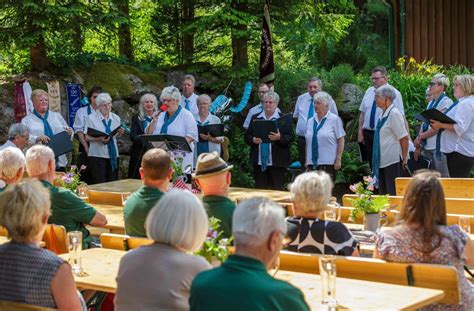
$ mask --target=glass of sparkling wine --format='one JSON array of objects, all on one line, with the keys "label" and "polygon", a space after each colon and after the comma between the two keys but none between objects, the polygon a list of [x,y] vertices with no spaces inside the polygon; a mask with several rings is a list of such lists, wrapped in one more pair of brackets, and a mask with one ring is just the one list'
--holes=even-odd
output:
[{"label": "glass of sparkling wine", "polygon": [[71,267],[73,273],[79,275],[82,273],[82,261],[81,257],[82,247],[82,231],[71,231],[67,233],[68,242],[69,256],[69,263]]},{"label": "glass of sparkling wine", "polygon": [[465,231],[469,236],[471,233],[470,217],[459,217],[458,222],[461,229]]},{"label": "glass of sparkling wine", "polygon": [[332,197],[324,212],[324,217],[326,221],[332,221],[337,222],[335,221],[340,221],[341,215],[341,207],[337,202],[336,198]]},{"label": "glass of sparkling wine", "polygon": [[322,255],[319,259],[319,267],[321,279],[322,297],[322,305],[326,306],[327,310],[336,310],[337,305],[336,296],[336,257],[332,255]]}]

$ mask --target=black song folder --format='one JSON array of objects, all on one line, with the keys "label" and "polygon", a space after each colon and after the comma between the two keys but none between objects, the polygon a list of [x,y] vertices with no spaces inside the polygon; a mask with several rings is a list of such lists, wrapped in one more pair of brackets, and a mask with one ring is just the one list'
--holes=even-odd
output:
[{"label": "black song folder", "polygon": [[[108,138],[109,136],[110,135],[102,131],[92,128],[88,128],[86,134],[92,137],[101,137]],[[115,136],[120,128],[122,127],[120,126],[119,126],[111,132],[110,136]]]},{"label": "black song folder", "polygon": [[165,134],[160,134],[158,135],[140,135],[140,137],[144,143],[149,143],[154,148],[158,148],[163,149],[167,151],[175,151],[192,152],[191,148],[185,137],[173,135]]},{"label": "black song folder", "polygon": [[[198,128],[199,134],[203,134],[210,135],[213,137],[219,137],[224,136],[224,124],[211,124],[207,125],[203,125],[203,126],[198,125]],[[199,141],[202,141],[200,137]]]},{"label": "black song folder", "polygon": [[46,145],[49,147],[53,150],[55,157],[58,157],[62,155],[72,151],[73,149],[73,145],[71,140],[71,136],[65,131],[61,131],[63,132],[58,133],[51,137],[48,144]]},{"label": "black song folder", "polygon": [[263,143],[269,143],[271,142],[268,137],[271,132],[276,133],[278,129],[282,133],[287,133],[285,134],[291,133],[292,129],[292,114],[287,114],[275,120],[271,120],[255,119],[253,121],[253,132],[252,134],[254,137],[261,138]]},{"label": "black song folder", "polygon": [[435,108],[431,108],[431,109],[426,110],[417,115],[415,115],[415,119],[416,119],[422,122],[430,123],[430,120],[435,120],[441,122],[441,123],[454,124],[457,122],[447,116],[443,113]]}]

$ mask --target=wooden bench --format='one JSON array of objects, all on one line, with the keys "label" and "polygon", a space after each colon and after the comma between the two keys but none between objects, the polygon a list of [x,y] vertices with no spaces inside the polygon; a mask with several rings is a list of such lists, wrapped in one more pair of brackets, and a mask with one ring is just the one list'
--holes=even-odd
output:
[{"label": "wooden bench", "polygon": [[123,206],[123,197],[124,193],[120,192],[110,192],[91,190],[89,188],[88,193],[88,198],[89,204],[102,204],[119,206]]},{"label": "wooden bench", "polygon": [[[443,188],[445,197],[448,198],[474,198],[474,178],[438,178]],[[402,178],[400,177],[395,179],[396,191],[397,196],[403,196],[405,193],[408,185],[412,178]]]},{"label": "wooden bench", "polygon": [[139,237],[132,237],[127,235],[107,233],[100,234],[100,239],[102,247],[105,248],[126,251],[137,248],[144,245],[149,245],[155,242],[151,239]]},{"label": "wooden bench", "polygon": [[[444,296],[440,303],[451,304],[459,303],[460,292],[458,286],[458,276],[455,268],[448,266],[424,264],[416,264],[392,263],[377,259],[370,259],[355,257],[342,257],[336,256],[337,276],[340,277],[377,282],[444,290]],[[280,269],[284,270],[307,273],[319,274],[319,255],[296,253],[285,251],[281,251],[279,256],[280,260]]]}]

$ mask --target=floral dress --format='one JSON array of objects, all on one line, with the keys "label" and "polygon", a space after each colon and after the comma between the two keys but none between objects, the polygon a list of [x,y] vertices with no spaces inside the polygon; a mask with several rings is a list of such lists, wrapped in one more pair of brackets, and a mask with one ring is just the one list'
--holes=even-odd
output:
[{"label": "floral dress", "polygon": [[[393,262],[410,263],[427,263],[454,266],[458,273],[459,284],[461,295],[461,299],[459,303],[455,305],[449,304],[432,304],[422,309],[425,310],[474,310],[474,288],[464,275],[464,269],[465,261],[463,257],[463,253],[466,243],[469,238],[467,234],[461,230],[458,225],[448,226],[437,226],[443,236],[441,242],[438,247],[431,252],[427,257],[424,253],[420,251],[423,247],[422,230],[415,228],[411,228],[405,225],[401,225],[392,229],[381,232],[376,241],[376,248],[380,256],[385,260]],[[435,246],[439,241],[434,237],[431,245]]]}]

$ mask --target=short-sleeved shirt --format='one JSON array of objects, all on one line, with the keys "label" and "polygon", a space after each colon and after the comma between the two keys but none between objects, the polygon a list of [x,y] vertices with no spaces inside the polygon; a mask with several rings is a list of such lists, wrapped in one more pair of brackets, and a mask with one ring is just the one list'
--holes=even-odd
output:
[{"label": "short-sleeved shirt", "polygon": [[[121,125],[121,120],[119,116],[111,112],[109,114],[109,118],[105,119],[103,115],[98,110],[90,114],[87,119],[85,128],[86,134],[88,128],[92,128],[105,133],[106,131],[105,126],[102,121],[103,119],[107,122],[112,119],[111,123],[110,130],[113,131]],[[89,151],[88,156],[92,157],[96,157],[110,159],[108,145],[103,143],[99,141],[95,141],[89,143]],[[112,138],[117,152],[117,158],[119,155],[117,141],[115,136]]]},{"label": "short-sleeved shirt", "polygon": [[[455,151],[456,149],[458,137],[455,131],[445,130],[444,129],[441,133],[440,144],[440,151],[444,153],[450,153]],[[451,119],[455,119],[456,112],[459,106],[459,103],[451,109],[447,112],[446,111],[446,116],[450,117]],[[450,108],[449,106],[448,109]]]},{"label": "short-sleeved shirt", "polygon": [[223,196],[210,195],[203,197],[203,202],[209,217],[214,217],[220,220],[220,226],[219,230],[224,232],[223,237],[228,238],[232,235],[232,219],[233,213],[235,209],[235,203],[228,198]]},{"label": "short-sleeved shirt", "polygon": [[125,230],[126,234],[132,236],[145,237],[147,236],[144,224],[148,214],[161,198],[165,194],[158,189],[145,186],[143,186],[131,195],[127,200],[124,209]]},{"label": "short-sleeved shirt", "polygon": [[357,246],[358,242],[344,224],[338,222],[321,220],[316,218],[288,217],[287,221],[291,226],[292,230],[289,230],[288,235],[291,240],[287,248],[289,251],[320,254],[326,254],[346,256],[351,256]]},{"label": "short-sleeved shirt", "polygon": [[85,225],[90,223],[96,214],[96,210],[68,189],[56,187],[52,185],[48,182],[43,180],[42,183],[50,192],[51,204],[51,214],[48,220],[48,223],[64,226],[67,232],[72,231],[81,231],[83,234],[83,248],[86,248],[90,240],[90,234]]},{"label": "short-sleeved shirt", "polygon": [[306,165],[333,165],[335,162],[337,154],[337,149],[338,139],[345,136],[346,134],[343,127],[342,120],[336,115],[329,111],[323,119],[326,118],[325,122],[318,132],[318,163],[313,163],[312,157],[313,151],[313,137],[316,115],[309,119],[305,136],[306,142]]},{"label": "short-sleeved shirt", "polygon": [[[92,108],[93,107],[88,105],[80,108],[77,110],[74,121],[73,128],[76,133],[79,132],[84,132],[88,116],[94,112],[96,111]],[[89,109],[90,111],[92,113],[89,113]]]},{"label": "short-sleeved shirt", "polygon": [[[195,118],[198,125],[200,125],[199,122],[203,125],[217,124],[221,124],[221,120],[216,116],[210,113],[209,113],[205,120],[201,123],[199,114],[195,115]],[[216,151],[220,156],[221,152],[221,144],[208,141],[206,142],[203,143],[207,143],[209,147],[209,152],[213,152]],[[196,158],[200,155],[196,154],[195,156]],[[223,136],[219,138],[223,140]],[[195,143],[197,144],[197,140]]]},{"label": "short-sleeved shirt", "polygon": [[290,310],[294,311],[305,310],[310,310],[304,299],[303,293],[297,288],[287,282],[276,279],[269,275],[264,264],[260,261],[253,258],[237,255],[231,255],[220,267],[198,274],[193,281],[191,288],[190,305],[190,310],[199,311],[204,311],[224,310],[228,311],[253,310],[268,310],[277,311]]},{"label": "short-sleeved shirt", "polygon": [[[445,96],[444,96],[438,104],[436,108],[438,110],[444,113],[453,103],[453,102],[449,97]],[[433,136],[426,139],[426,143],[424,147],[425,150],[434,150],[436,146],[436,135]],[[432,103],[431,101],[429,104],[428,102],[427,109],[428,109]],[[420,133],[422,130],[422,128],[420,128]],[[433,100],[436,102],[437,99]]]},{"label": "short-sleeved shirt", "polygon": [[474,157],[474,95],[460,98],[458,105],[455,115],[456,124],[454,124],[454,129],[458,137],[456,145],[455,151],[468,157]]},{"label": "short-sleeved shirt", "polygon": [[185,99],[188,99],[189,101],[189,111],[194,115],[198,114],[197,102],[198,96],[198,95],[194,93],[188,98],[187,98],[183,95],[181,96],[179,104],[183,109],[186,106]]},{"label": "short-sleeved shirt", "polygon": [[[374,121],[374,128],[370,128],[370,119],[371,111],[375,96],[375,87],[371,86],[373,87],[368,88],[363,98],[360,106],[359,111],[364,112],[363,129],[375,130],[378,121],[383,112],[381,108],[376,107],[376,112]],[[396,94],[396,98],[393,102],[394,106],[398,109],[401,114],[404,115],[404,107],[402,97],[399,91],[394,88]],[[388,85],[390,84],[385,84]]]},{"label": "short-sleeved shirt", "polygon": [[0,151],[7,148],[8,147],[14,147],[18,148],[17,147],[11,140],[8,140],[6,143],[1,146],[0,147]]},{"label": "short-sleeved shirt", "polygon": [[402,151],[399,140],[408,135],[403,116],[397,108],[392,104],[387,109],[382,115],[382,117],[388,116],[387,120],[380,130],[380,169],[399,162],[402,155]]},{"label": "short-sleeved shirt", "polygon": [[[311,96],[308,92],[299,96],[296,103],[295,108],[293,115],[293,118],[297,118],[296,133],[299,136],[305,136],[306,130],[306,126],[308,121],[308,117],[309,109],[314,109],[314,105],[315,104],[311,105],[312,100]],[[337,104],[332,100],[329,104],[329,109],[333,114],[338,115]]]},{"label": "short-sleeved shirt", "polygon": [[[262,112],[263,112],[263,104],[261,103],[258,104],[249,109],[248,113],[243,124],[244,129],[246,129],[247,130],[250,125],[251,120],[254,115],[259,114]],[[276,111],[280,113],[282,111],[277,107]]]}]

